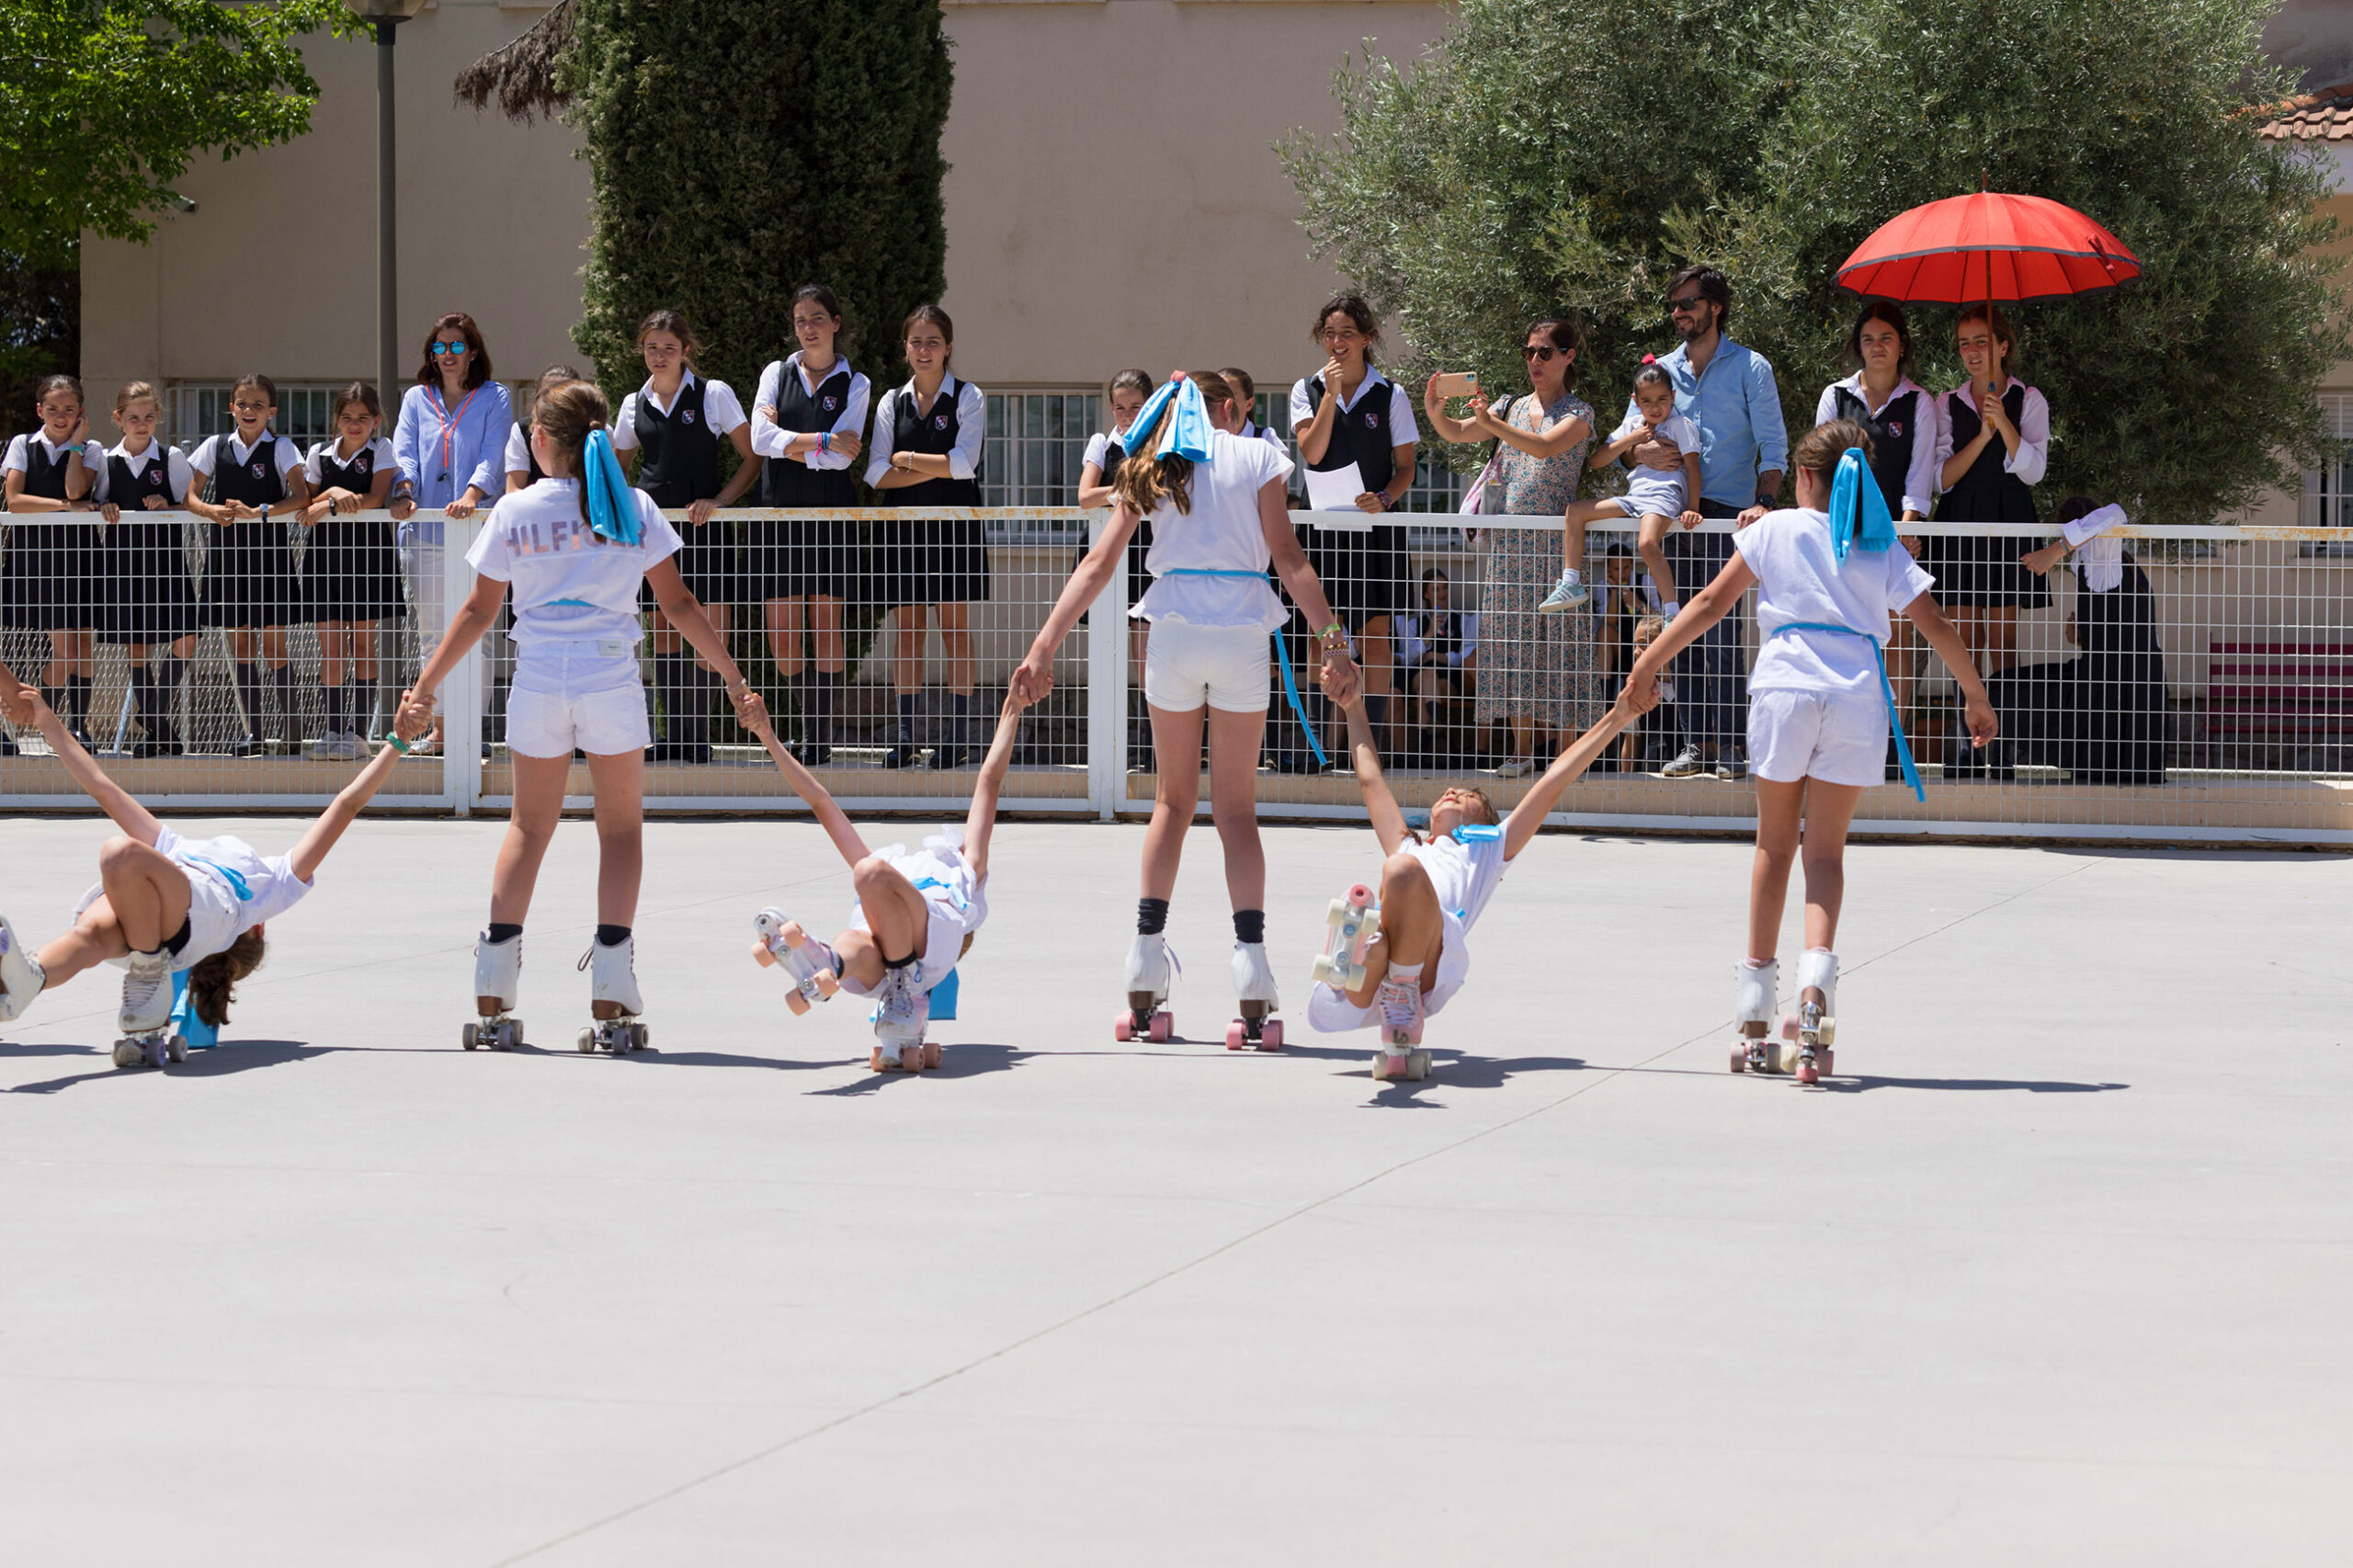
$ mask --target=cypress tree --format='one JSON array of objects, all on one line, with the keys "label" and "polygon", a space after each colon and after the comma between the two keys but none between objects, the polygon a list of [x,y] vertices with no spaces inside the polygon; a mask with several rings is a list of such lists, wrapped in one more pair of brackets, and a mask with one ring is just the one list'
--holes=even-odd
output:
[{"label": "cypress tree", "polygon": [[614,405],[643,378],[632,337],[637,322],[658,306],[681,309],[707,345],[702,369],[736,388],[749,408],[762,366],[792,351],[790,293],[810,281],[831,286],[845,307],[845,350],[880,390],[905,377],[896,330],[907,310],[945,291],[945,228],[939,143],[950,99],[951,67],[937,0],[580,0],[559,71],[593,171],[594,214],[576,344],[590,356]]}]

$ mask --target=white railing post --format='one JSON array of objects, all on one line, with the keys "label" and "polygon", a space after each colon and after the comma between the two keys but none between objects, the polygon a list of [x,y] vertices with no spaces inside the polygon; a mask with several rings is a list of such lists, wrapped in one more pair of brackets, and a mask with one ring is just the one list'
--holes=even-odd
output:
[{"label": "white railing post", "polygon": [[[444,722],[444,781],[455,816],[468,818],[482,799],[482,678],[484,646],[493,633],[486,632],[446,679],[440,695]],[[444,527],[444,633],[472,593],[473,574],[467,559],[483,514],[463,520],[450,519]],[[421,655],[429,660],[434,650],[426,646]]]},{"label": "white railing post", "polygon": [[[1126,768],[1126,707],[1128,646],[1122,576],[1117,576],[1089,611],[1087,629],[1087,717],[1086,732],[1089,804],[1100,822],[1114,821],[1124,790]],[[1089,517],[1088,539],[1090,547],[1098,540],[1108,521],[1108,514],[1098,513]]]}]

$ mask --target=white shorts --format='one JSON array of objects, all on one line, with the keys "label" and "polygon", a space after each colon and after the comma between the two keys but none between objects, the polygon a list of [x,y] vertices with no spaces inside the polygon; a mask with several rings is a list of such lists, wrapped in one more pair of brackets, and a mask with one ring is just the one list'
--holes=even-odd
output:
[{"label": "white shorts", "polygon": [[1193,711],[1205,704],[1222,712],[1257,712],[1270,707],[1270,633],[1258,626],[1200,626],[1165,617],[1151,622],[1144,676],[1144,692],[1151,706],[1172,711]]},{"label": "white shorts", "polygon": [[1619,500],[1628,517],[1660,516],[1675,519],[1686,509],[1683,481],[1679,472],[1671,476],[1654,470],[1641,469],[1631,478],[1626,493]]},{"label": "white shorts", "polygon": [[518,649],[515,676],[507,705],[507,744],[514,754],[540,760],[570,756],[575,748],[597,756],[644,750],[652,742],[643,688],[632,642],[532,643]]},{"label": "white shorts", "polygon": [[[1442,908],[1442,937],[1437,977],[1423,999],[1426,1017],[1439,1013],[1466,980],[1470,966],[1466,928],[1453,908]],[[1322,1032],[1341,1032],[1378,1025],[1380,1016],[1378,1007],[1358,1007],[1346,994],[1325,983],[1316,982],[1309,996],[1308,1016],[1311,1028]]]},{"label": "white shorts", "polygon": [[1887,706],[1881,694],[1828,694],[1790,690],[1752,692],[1747,726],[1748,758],[1756,776],[1779,784],[1810,778],[1838,785],[1869,786],[1883,782],[1889,736]]}]

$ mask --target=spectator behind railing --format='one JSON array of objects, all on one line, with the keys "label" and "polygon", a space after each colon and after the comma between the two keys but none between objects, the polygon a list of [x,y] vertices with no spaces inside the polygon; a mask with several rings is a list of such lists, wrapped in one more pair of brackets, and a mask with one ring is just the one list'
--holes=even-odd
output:
[{"label": "spectator behind railing", "polygon": [[186,732],[174,723],[171,711],[184,690],[198,638],[197,600],[183,524],[179,517],[153,518],[150,514],[182,510],[194,480],[185,454],[155,438],[163,412],[154,388],[138,380],[126,384],[114,399],[112,418],[124,438],[107,453],[96,493],[108,529],[102,551],[98,641],[126,645],[129,695],[142,731],[132,755],[144,757],[184,754]]},{"label": "spectator behind railing", "polygon": [[[1133,421],[1156,388],[1148,371],[1133,367],[1117,370],[1105,388],[1105,401],[1112,420],[1112,429],[1091,435],[1083,457],[1078,491],[1079,505],[1086,508],[1110,507],[1116,501],[1115,484]],[[1150,772],[1154,767],[1149,716],[1142,687],[1150,622],[1138,619],[1130,626],[1130,688],[1126,703],[1130,770]],[[1129,544],[1125,565],[1127,600],[1131,604],[1141,600],[1151,581],[1146,564],[1152,538],[1149,519],[1140,522]]]},{"label": "spectator behind railing", "polygon": [[2078,782],[2162,783],[2165,778],[2168,704],[2164,663],[2150,583],[2114,529],[2129,521],[2123,508],[2078,494],[2062,503],[2053,517],[2064,537],[2023,557],[2024,569],[2039,574],[2050,573],[2072,549],[2077,592],[2068,632],[2083,652],[2073,691],[2075,710],[2066,727],[2065,764]]},{"label": "spectator behind railing", "polygon": [[[2018,342],[2010,324],[1999,307],[1982,304],[1964,310],[1956,327],[1959,353],[1971,379],[1939,399],[1941,495],[1934,514],[1938,521],[2040,523],[2032,491],[2047,471],[2049,409],[2042,392],[2012,377]],[[2017,665],[2017,612],[2047,607],[2051,597],[2040,580],[2023,565],[2015,539],[1937,536],[1923,564],[1937,580],[1935,594],[1985,675],[1997,674]]]},{"label": "spectator behind railing", "polygon": [[[1729,283],[1716,267],[1685,267],[1672,277],[1665,295],[1669,317],[1683,344],[1657,361],[1676,384],[1676,406],[1698,426],[1702,441],[1699,513],[1708,517],[1738,517],[1744,527],[1778,504],[1788,459],[1789,442],[1773,369],[1765,358],[1728,336]],[[1682,652],[1674,668],[1686,744],[1662,772],[1665,777],[1690,777],[1711,770],[1723,778],[1745,778],[1745,681],[1744,651],[1748,610],[1734,607]],[[1727,534],[1677,531],[1667,541],[1669,562],[1686,591],[1712,580],[1733,553],[1733,538]],[[1635,465],[1664,470],[1680,466],[1682,455],[1676,444],[1654,439],[1636,447],[1630,458]]]},{"label": "spectator behind railing", "polygon": [[[1561,542],[1549,531],[1522,528],[1490,531],[1482,589],[1482,625],[1486,645],[1477,683],[1476,724],[1507,723],[1511,752],[1499,771],[1506,777],[1524,777],[1540,770],[1539,733],[1553,733],[1558,744],[1541,744],[1545,760],[1567,747],[1605,711],[1591,605],[1553,616],[1538,610],[1558,579]],[[1498,444],[1481,490],[1485,510],[1506,515],[1564,517],[1575,495],[1595,431],[1594,410],[1574,392],[1582,331],[1573,318],[1554,314],[1532,324],[1525,337],[1524,362],[1532,392],[1490,409],[1483,392],[1469,398],[1470,419],[1447,417],[1433,382],[1425,389],[1425,410],[1440,437],[1458,443],[1494,438]]]},{"label": "spectator behind railing", "polygon": [[357,760],[367,756],[365,705],[371,708],[377,681],[376,623],[399,616],[399,577],[395,524],[350,515],[384,508],[398,471],[390,442],[380,435],[383,411],[376,390],[366,382],[353,381],[337,393],[334,414],[336,436],[313,445],[304,462],[311,497],[302,517],[312,534],[303,566],[308,611],[317,626],[324,733],[311,751],[315,759]]},{"label": "spectator behind railing", "polygon": [[[91,570],[100,541],[93,498],[105,460],[101,444],[90,436],[80,382],[69,375],[51,375],[40,382],[36,394],[41,429],[11,438],[5,456],[5,487],[9,518],[6,561],[0,562],[0,628],[47,633],[49,658],[39,677],[41,695],[76,739],[87,743],[86,720],[93,675]],[[15,755],[12,741],[0,755]]]},{"label": "spectator behind railing", "polygon": [[1397,628],[1404,688],[1415,702],[1419,737],[1411,753],[1434,758],[1438,749],[1435,738],[1437,708],[1443,698],[1461,699],[1475,691],[1480,614],[1457,612],[1450,606],[1450,580],[1435,566],[1423,573],[1418,608],[1398,618]]}]

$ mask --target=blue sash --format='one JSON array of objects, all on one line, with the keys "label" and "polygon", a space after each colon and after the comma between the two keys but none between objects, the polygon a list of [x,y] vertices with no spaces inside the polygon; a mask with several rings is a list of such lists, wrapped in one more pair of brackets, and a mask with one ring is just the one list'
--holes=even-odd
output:
[{"label": "blue sash", "polygon": [[[1306,715],[1280,631],[1277,630],[1273,637],[1286,698],[1320,766],[1329,767],[1330,763]],[[1266,573],[1227,569],[1175,568],[1155,576],[1185,575],[1193,576],[1265,579]]]},{"label": "blue sash", "polygon": [[1904,777],[1918,801],[1925,802],[1925,790],[1904,733],[1885,666],[1880,640],[1872,635],[1836,623],[1790,623],[1776,629],[1773,635],[1778,636],[1800,631],[1836,633],[1862,638],[1870,645],[1890,716],[1891,729],[1895,743]]}]

